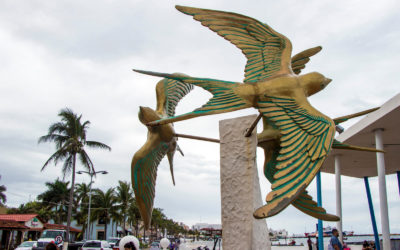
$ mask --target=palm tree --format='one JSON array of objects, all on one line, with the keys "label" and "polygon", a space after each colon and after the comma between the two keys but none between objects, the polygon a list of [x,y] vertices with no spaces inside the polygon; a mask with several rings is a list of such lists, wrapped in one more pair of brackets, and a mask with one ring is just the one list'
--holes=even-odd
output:
[{"label": "palm tree", "polygon": [[114,188],[110,188],[105,192],[101,191],[103,190],[96,189],[94,190],[93,203],[94,206],[93,211],[93,216],[98,219],[102,219],[104,223],[104,236],[106,240],[107,238],[107,227],[108,223],[110,223],[112,212],[117,208],[113,205],[115,205],[116,201],[115,191]]},{"label": "palm tree", "polygon": [[58,115],[62,120],[53,124],[49,127],[47,135],[40,137],[38,142],[54,142],[56,146],[56,152],[52,154],[42,167],[41,171],[43,171],[49,163],[54,162],[55,166],[60,161],[64,162],[62,169],[63,177],[64,177],[72,172],[71,185],[68,207],[67,224],[67,233],[66,235],[68,243],[70,239],[69,235],[71,220],[73,200],[73,196],[75,183],[76,157],[78,156],[84,168],[94,173],[94,167],[92,162],[85,150],[85,146],[94,148],[98,148],[111,150],[111,148],[105,144],[95,141],[87,141],[86,138],[87,130],[89,126],[90,122],[88,121],[81,123],[81,119],[82,115],[79,116],[70,109],[66,108],[60,111]]},{"label": "palm tree", "polygon": [[[121,223],[124,219],[123,215],[122,215],[117,207],[111,211],[111,215],[112,225],[111,223],[112,229],[112,236],[114,236],[119,233],[118,232],[117,229],[118,223]],[[114,229],[116,229],[115,235],[114,233]],[[115,227],[114,225],[115,223]]]},{"label": "palm tree", "polygon": [[129,206],[133,201],[133,199],[131,187],[130,183],[125,181],[119,181],[119,185],[117,187],[116,194],[117,200],[119,203],[119,208],[120,212],[123,216],[123,220],[122,223],[123,227],[124,235],[127,235],[126,227],[125,225],[127,216],[127,212],[129,208]]},{"label": "palm tree", "polygon": [[66,213],[65,209],[68,203],[68,198],[70,191],[69,187],[68,189],[69,182],[65,182],[58,179],[53,182],[46,182],[45,184],[48,189],[44,192],[38,195],[38,199],[42,201],[44,207],[49,211],[55,208],[54,219],[57,224],[61,224],[65,221]]},{"label": "palm tree", "polygon": [[80,203],[82,208],[83,207],[82,204],[86,204],[87,206],[88,199],[89,197],[90,187],[88,184],[84,183],[77,183],[75,187],[75,192],[76,200],[79,205]]},{"label": "palm tree", "polygon": [[87,226],[88,207],[89,197],[88,193],[90,192],[90,186],[85,183],[77,183],[75,187],[76,207],[80,207],[80,209],[75,212],[74,215],[74,219],[78,224],[82,225],[82,230],[80,234],[82,237],[85,235],[86,231],[88,224]]},{"label": "palm tree", "polygon": [[[5,203],[7,199],[6,198],[5,191],[7,190],[5,186],[4,185],[0,185],[0,204],[2,207]],[[1,175],[0,178],[1,180]]]},{"label": "palm tree", "polygon": [[132,202],[129,206],[128,213],[128,222],[130,225],[134,225],[135,229],[135,236],[138,237],[139,231],[139,221],[141,218],[140,212],[135,199],[134,198]]},{"label": "palm tree", "polygon": [[[151,231],[153,231],[153,227],[155,228],[156,236],[156,240],[158,237],[158,229],[163,226],[163,222],[166,218],[165,214],[163,213],[161,208],[154,208],[152,213],[151,226]],[[153,233],[152,234],[153,236]]]}]

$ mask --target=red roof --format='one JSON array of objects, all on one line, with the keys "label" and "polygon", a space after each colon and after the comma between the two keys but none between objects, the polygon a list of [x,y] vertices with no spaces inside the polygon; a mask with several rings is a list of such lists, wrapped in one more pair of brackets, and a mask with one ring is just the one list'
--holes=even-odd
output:
[{"label": "red roof", "polygon": [[14,220],[10,220],[0,219],[0,229],[28,229],[30,228],[26,226],[22,224],[21,224]]},{"label": "red roof", "polygon": [[[66,225],[56,224],[52,224],[46,223],[44,226],[45,229],[59,229],[66,230],[67,228],[67,226]],[[70,231],[73,232],[81,232],[81,230],[71,227],[70,226]]]},{"label": "red roof", "polygon": [[0,220],[11,220],[19,222],[26,222],[38,216],[37,214],[1,214],[0,216]]}]

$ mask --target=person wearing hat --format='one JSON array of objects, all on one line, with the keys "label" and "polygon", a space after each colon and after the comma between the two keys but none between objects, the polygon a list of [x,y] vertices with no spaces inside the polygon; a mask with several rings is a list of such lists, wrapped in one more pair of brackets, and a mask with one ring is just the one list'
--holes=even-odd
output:
[{"label": "person wearing hat", "polygon": [[135,244],[131,241],[127,243],[124,245],[124,250],[138,250],[135,246]]},{"label": "person wearing hat", "polygon": [[122,238],[119,243],[119,249],[122,250],[140,250],[140,247],[139,240],[135,237],[131,235],[130,235]]}]

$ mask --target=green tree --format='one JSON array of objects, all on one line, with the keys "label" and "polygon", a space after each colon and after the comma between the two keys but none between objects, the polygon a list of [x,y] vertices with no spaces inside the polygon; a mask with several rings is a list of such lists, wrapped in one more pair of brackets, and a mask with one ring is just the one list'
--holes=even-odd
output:
[{"label": "green tree", "polygon": [[138,237],[139,231],[139,222],[141,218],[140,212],[135,199],[134,198],[132,202],[129,206],[128,213],[128,222],[129,224],[134,226],[135,230],[135,236]]},{"label": "green tree", "polygon": [[90,187],[88,184],[84,183],[77,183],[75,187],[75,192],[76,202],[82,206],[80,207],[85,207],[81,205],[84,204],[87,208],[88,204],[88,201],[89,197]]},{"label": "green tree", "polygon": [[111,148],[105,144],[95,141],[88,141],[86,138],[87,130],[90,123],[89,121],[81,122],[82,115],[79,116],[70,109],[66,108],[59,112],[58,116],[61,118],[61,121],[53,124],[48,128],[48,134],[39,138],[39,143],[46,142],[54,142],[56,146],[56,152],[52,154],[42,167],[42,172],[46,167],[46,166],[52,162],[56,165],[60,160],[64,162],[62,169],[63,177],[72,173],[71,180],[71,186],[69,198],[67,221],[67,241],[70,240],[69,235],[71,220],[73,201],[73,197],[75,182],[76,161],[78,157],[84,168],[90,171],[95,171],[91,160],[85,150],[85,147],[99,148],[104,149],[111,150]]},{"label": "green tree", "polygon": [[55,212],[51,216],[57,224],[62,224],[67,218],[67,209],[69,201],[69,197],[70,189],[68,188],[69,182],[65,182],[58,179],[53,182],[47,182],[45,183],[47,190],[40,194],[36,197],[42,202],[44,208],[49,211],[53,210]]},{"label": "green tree", "polygon": [[77,183],[75,187],[75,196],[76,200],[77,208],[79,207],[74,214],[74,219],[78,224],[82,225],[82,230],[79,236],[84,236],[86,232],[87,228],[87,223],[89,196],[90,186],[85,183]]},{"label": "green tree", "polygon": [[54,218],[54,212],[47,209],[43,204],[43,203],[36,201],[32,201],[24,204],[22,204],[17,208],[8,208],[7,210],[7,214],[38,214],[38,215],[42,220],[46,222],[51,219]]},{"label": "green tree", "polygon": [[[6,202],[7,198],[6,200],[6,196],[5,191],[7,190],[5,186],[4,185],[0,185],[0,205],[3,206]],[[1,180],[1,175],[0,178]]]},{"label": "green tree", "polygon": [[105,192],[101,191],[103,190],[96,189],[94,190],[93,201],[93,217],[97,218],[98,219],[102,219],[104,222],[104,236],[106,240],[107,238],[107,226],[110,222],[112,213],[114,209],[116,209],[115,205],[116,201],[115,191],[114,188],[110,188]]},{"label": "green tree", "polygon": [[153,229],[155,229],[156,239],[158,238],[158,229],[163,227],[164,223],[164,222],[166,218],[165,214],[161,211],[164,211],[160,208],[154,208],[152,213],[151,226],[151,231],[153,236]]},{"label": "green tree", "polygon": [[118,224],[122,222],[124,218],[123,219],[123,215],[120,212],[118,208],[116,209],[111,210],[111,214],[110,215],[112,221],[111,225],[112,227],[112,236],[116,236],[115,235],[116,234],[118,233],[116,231],[114,235],[114,233],[114,229],[116,229],[114,225],[115,223],[117,227],[118,225]]},{"label": "green tree", "polygon": [[129,206],[133,201],[133,197],[130,183],[125,181],[119,181],[119,184],[116,189],[116,197],[119,204],[118,207],[120,212],[123,216],[122,225],[124,231],[124,235],[127,235],[126,226],[127,213],[129,208]]}]

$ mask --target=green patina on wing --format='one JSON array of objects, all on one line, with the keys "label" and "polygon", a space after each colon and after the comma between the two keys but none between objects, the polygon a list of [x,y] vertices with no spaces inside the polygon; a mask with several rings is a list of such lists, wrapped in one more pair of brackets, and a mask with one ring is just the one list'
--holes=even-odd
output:
[{"label": "green patina on wing", "polygon": [[234,88],[241,84],[238,83],[211,79],[201,78],[189,78],[184,81],[200,87],[210,92],[213,96],[208,102],[201,107],[193,111],[193,113],[205,113],[210,112],[216,110],[224,109],[228,110],[234,108],[240,107],[245,105],[246,103],[241,97],[234,93]]},{"label": "green patina on wing", "polygon": [[300,196],[319,170],[327,154],[330,150],[334,139],[334,124],[331,119],[323,115],[313,108],[306,100],[301,104],[290,98],[266,96],[265,100],[258,102],[260,111],[265,116],[269,123],[279,128],[281,134],[279,154],[275,160],[274,167],[266,171],[266,176],[270,179],[273,173],[272,187],[272,191],[268,194],[267,199],[268,204],[256,211],[257,217],[268,217],[276,214],[293,202],[296,198],[300,197],[299,203],[304,199]]},{"label": "green patina on wing", "polygon": [[265,24],[255,19],[242,15],[234,13],[188,7],[180,6],[175,7],[180,11],[191,16],[202,24],[215,32],[236,46],[241,50],[248,60],[245,69],[245,76],[244,83],[256,82],[272,76],[278,72],[290,73],[289,66],[290,66],[291,44],[288,39]]},{"label": "green patina on wing", "polygon": [[332,214],[327,213],[325,209],[321,207],[318,206],[317,202],[315,202],[305,189],[291,204],[304,213],[305,213],[315,218],[327,221],[338,221],[341,219],[337,216]]},{"label": "green patina on wing", "polygon": [[[213,96],[208,102],[201,107],[191,112],[176,116],[164,118],[151,123],[157,123],[164,124],[187,119],[194,117],[213,114],[216,113],[222,113],[219,111],[223,110],[224,112],[233,111],[245,108],[251,107],[251,104],[239,96],[235,92],[235,88],[241,85],[240,83],[204,78],[198,78],[186,76],[179,76],[171,74],[162,74],[162,76],[167,78],[171,80],[176,80],[181,82],[187,85],[193,85],[198,86],[210,92]],[[146,74],[153,74],[155,73],[143,71],[137,71]]]},{"label": "green patina on wing", "polygon": [[169,147],[167,143],[161,142],[151,148],[146,147],[146,144],[151,143],[148,141],[134,156],[132,162],[132,180],[136,201],[139,207],[140,213],[145,225],[147,225],[150,223],[154,200],[155,194],[155,188],[157,173],[157,169],[160,162],[165,155],[168,151]]},{"label": "green patina on wing", "polygon": [[169,118],[170,117],[175,115],[175,109],[180,100],[186,95],[193,89],[193,85],[182,82],[177,80],[164,78],[166,79],[163,79],[164,88],[166,99],[165,108],[166,114]]},{"label": "green patina on wing", "polygon": [[295,74],[300,74],[302,69],[304,69],[306,64],[310,61],[310,57],[313,56],[322,50],[322,47],[320,46],[316,46],[318,47],[311,48],[303,51],[297,54],[291,58],[291,65],[292,69]]},{"label": "green patina on wing", "polygon": [[[308,193],[305,189],[291,204],[302,212],[307,214],[315,218],[327,221],[338,221],[340,218],[335,215],[328,214],[324,208],[318,206],[317,202],[313,201],[312,197]],[[260,147],[264,149],[265,158],[264,167],[264,173],[267,179],[272,183],[276,180],[273,177],[278,170],[276,166],[278,163],[277,158],[279,155],[280,148],[277,142],[278,140],[273,140],[275,141],[270,141],[266,143],[261,143]]]}]

